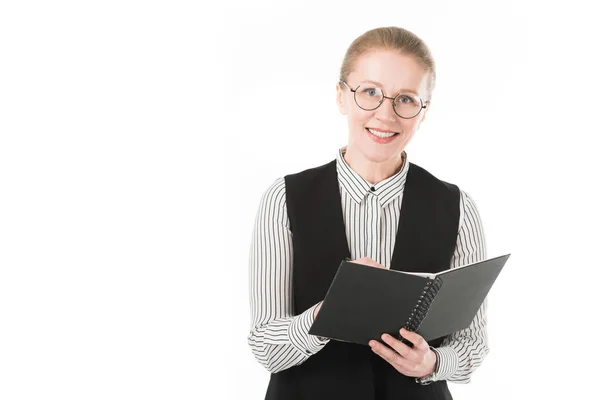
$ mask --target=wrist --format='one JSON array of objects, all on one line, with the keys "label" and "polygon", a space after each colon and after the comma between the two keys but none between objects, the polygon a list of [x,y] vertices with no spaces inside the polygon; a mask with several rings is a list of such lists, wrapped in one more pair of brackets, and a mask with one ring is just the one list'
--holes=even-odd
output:
[{"label": "wrist", "polygon": [[430,350],[431,360],[433,361],[432,366],[428,369],[429,373],[423,376],[416,378],[415,381],[420,384],[428,384],[436,380],[439,366],[439,357],[438,353],[434,349],[434,348],[430,346]]},{"label": "wrist", "polygon": [[431,374],[434,374],[438,372],[439,366],[439,354],[431,347],[430,346],[430,350],[432,354],[434,363],[431,371]]}]

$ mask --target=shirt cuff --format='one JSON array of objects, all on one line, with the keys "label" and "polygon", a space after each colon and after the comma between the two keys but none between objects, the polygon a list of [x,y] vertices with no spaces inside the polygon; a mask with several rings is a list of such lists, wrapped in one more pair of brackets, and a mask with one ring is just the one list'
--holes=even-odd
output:
[{"label": "shirt cuff", "polygon": [[321,338],[317,336],[309,334],[308,332],[314,321],[314,311],[318,304],[318,303],[293,319],[289,327],[289,334],[290,342],[301,352],[308,356],[314,354],[323,348],[325,344],[329,342],[329,339],[325,338]]},{"label": "shirt cuff", "polygon": [[442,380],[446,380],[456,373],[459,363],[458,355],[455,349],[451,347],[443,346],[445,347],[433,348],[431,349],[436,352],[438,356],[438,367],[435,376],[434,380],[438,381]]}]

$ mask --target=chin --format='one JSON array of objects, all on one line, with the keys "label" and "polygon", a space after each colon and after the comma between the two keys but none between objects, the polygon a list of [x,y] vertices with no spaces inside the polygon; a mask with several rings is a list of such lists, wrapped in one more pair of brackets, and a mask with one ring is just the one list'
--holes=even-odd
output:
[{"label": "chin", "polygon": [[403,149],[402,142],[404,138],[400,136],[403,134],[401,132],[392,143],[386,144],[380,144],[375,142],[365,133],[363,128],[361,127],[359,133],[355,135],[350,145],[354,151],[361,153],[366,158],[375,162],[379,162],[387,160],[401,153]]}]

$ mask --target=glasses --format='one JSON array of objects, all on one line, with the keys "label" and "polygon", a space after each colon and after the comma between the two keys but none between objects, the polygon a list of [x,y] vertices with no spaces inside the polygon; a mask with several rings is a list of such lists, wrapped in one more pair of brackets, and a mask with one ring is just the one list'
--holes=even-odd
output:
[{"label": "glasses", "polygon": [[362,83],[353,90],[345,81],[339,81],[345,84],[354,95],[354,99],[359,108],[368,111],[376,110],[383,102],[386,98],[392,100],[394,112],[401,118],[406,119],[410,119],[415,117],[420,113],[422,109],[426,108],[428,101],[424,103],[420,97],[411,93],[400,93],[394,98],[385,96],[382,89],[371,83]]}]

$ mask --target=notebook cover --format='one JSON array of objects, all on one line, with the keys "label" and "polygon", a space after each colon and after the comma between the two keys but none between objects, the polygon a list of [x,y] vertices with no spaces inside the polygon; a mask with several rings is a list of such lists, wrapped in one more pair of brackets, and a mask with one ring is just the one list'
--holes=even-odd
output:
[{"label": "notebook cover", "polygon": [[[325,297],[319,313],[309,331],[310,334],[347,342],[367,345],[370,339],[381,341],[381,334],[387,333],[394,337],[399,338],[399,329],[405,325],[423,291],[429,278],[415,274],[373,267],[347,261],[342,261]],[[509,256],[505,255],[462,267],[448,270],[437,275],[444,281],[442,286],[417,332],[428,341],[468,327]]]},{"label": "notebook cover", "polygon": [[434,299],[428,311],[417,332],[427,340],[435,339],[469,327],[484,300],[510,255],[508,254],[479,262],[466,266],[448,270],[437,274],[443,283],[441,288]]}]

